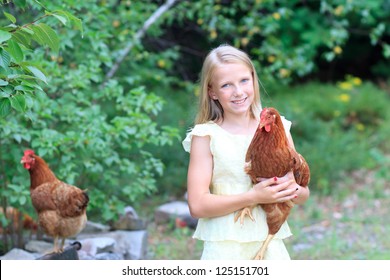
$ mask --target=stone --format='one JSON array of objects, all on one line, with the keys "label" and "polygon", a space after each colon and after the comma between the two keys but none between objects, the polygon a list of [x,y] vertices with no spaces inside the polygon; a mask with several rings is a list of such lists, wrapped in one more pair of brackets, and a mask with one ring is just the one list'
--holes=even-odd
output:
[{"label": "stone", "polygon": [[99,260],[123,260],[123,256],[121,254],[113,253],[99,253],[101,254],[97,254],[94,259]]},{"label": "stone", "polygon": [[[144,230],[127,231],[127,230],[108,231],[106,227],[103,227],[93,222],[93,227],[101,230],[94,230],[80,233],[77,237],[77,241],[81,244],[81,248],[76,248],[79,260],[93,260],[97,259],[102,260],[141,260],[147,258],[148,232]],[[30,250],[39,253],[31,253],[21,249],[14,248],[5,255],[0,257],[0,259],[21,260],[43,259],[48,256],[42,255],[53,249],[53,243],[51,242],[32,240],[25,246]],[[73,243],[75,240],[66,240],[65,244]],[[76,259],[76,256],[71,257]]]},{"label": "stone", "polygon": [[30,252],[34,252],[38,253],[43,254],[52,250],[53,250],[54,246],[54,245],[51,241],[51,243],[45,241],[39,240],[31,240],[27,242],[24,249]]},{"label": "stone", "polygon": [[117,245],[113,253],[118,253],[123,255],[124,259],[131,260],[141,260],[146,258],[147,250],[148,239],[148,235],[146,230],[134,231],[123,231],[119,230],[111,233],[112,238],[113,238],[117,241]]},{"label": "stone", "polygon": [[146,220],[140,219],[134,208],[130,206],[129,206],[125,208],[124,214],[120,216],[118,220],[113,224],[113,229],[116,230],[141,230],[146,229],[147,225],[147,224]]},{"label": "stone", "polygon": [[111,229],[110,228],[109,226],[100,224],[95,222],[89,221],[87,221],[86,226],[81,232],[82,233],[96,233],[107,232]]},{"label": "stone", "polygon": [[46,254],[36,259],[39,260],[79,260],[78,251],[81,247],[81,243],[79,242],[75,242],[69,246],[65,246],[63,251],[61,252],[56,253],[52,252],[53,253]]},{"label": "stone", "polygon": [[81,251],[85,252],[87,255],[94,256],[99,253],[106,252],[113,252],[116,245],[116,242],[114,238],[108,237],[97,237],[93,238],[90,238],[79,240],[82,246],[80,250]]},{"label": "stone", "polygon": [[189,210],[188,203],[183,201],[174,201],[162,205],[157,208],[155,212],[155,223],[158,224],[164,224],[170,221],[175,221],[175,218],[179,216],[182,217],[186,216],[190,216],[190,212]]},{"label": "stone", "polygon": [[36,259],[36,256],[33,254],[21,249],[17,248],[13,248],[13,249],[4,255],[0,257],[0,260],[32,260]]}]

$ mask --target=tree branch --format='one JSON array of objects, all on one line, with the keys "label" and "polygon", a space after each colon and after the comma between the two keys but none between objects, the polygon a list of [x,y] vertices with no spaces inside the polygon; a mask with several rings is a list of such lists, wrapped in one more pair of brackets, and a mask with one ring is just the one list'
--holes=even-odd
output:
[{"label": "tree branch", "polygon": [[101,88],[103,88],[107,81],[114,76],[120,65],[134,46],[134,43],[140,40],[145,34],[149,27],[161,17],[163,13],[164,13],[171,8],[170,7],[178,0],[167,0],[166,3],[161,6],[146,20],[141,29],[139,29],[135,35],[133,40],[131,40],[123,50],[120,55],[115,62],[113,66],[110,70],[106,75],[104,81],[101,86]]}]

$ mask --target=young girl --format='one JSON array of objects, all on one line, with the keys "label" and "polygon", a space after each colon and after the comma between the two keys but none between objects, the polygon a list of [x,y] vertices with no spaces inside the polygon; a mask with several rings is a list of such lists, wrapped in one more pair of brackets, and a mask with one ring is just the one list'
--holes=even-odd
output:
[{"label": "young girl", "polygon": [[[254,186],[244,170],[246,152],[259,123],[259,116],[261,109],[258,79],[254,66],[247,54],[231,46],[223,45],[211,51],[206,58],[203,65],[200,84],[201,88],[199,110],[195,123],[195,127],[188,133],[183,143],[184,149],[190,153],[190,158],[188,172],[188,200],[191,214],[195,217],[200,219],[193,237],[204,241],[204,247],[201,259],[251,259],[256,255],[267,235],[268,231],[264,211],[259,207],[255,207],[252,212],[255,222],[247,218],[242,226],[239,222],[234,222],[235,212],[245,207],[258,204],[281,202],[292,200],[297,204],[301,204],[306,201],[309,195],[309,189],[298,186],[291,172],[280,178],[259,178],[259,183]],[[282,240],[292,234],[288,226],[285,222],[269,245],[264,259],[291,259]],[[294,148],[290,132],[291,122],[283,119],[285,128],[292,147]]]}]

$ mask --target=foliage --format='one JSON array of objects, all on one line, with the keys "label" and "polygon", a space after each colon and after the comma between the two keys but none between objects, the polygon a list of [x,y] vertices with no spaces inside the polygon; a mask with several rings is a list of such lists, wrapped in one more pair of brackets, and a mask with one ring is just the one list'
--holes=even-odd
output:
[{"label": "foliage", "polygon": [[[9,99],[12,106],[2,106],[2,117],[0,121],[0,176],[1,182],[0,195],[2,207],[10,205],[34,215],[29,196],[28,172],[21,167],[19,162],[25,148],[32,148],[47,161],[59,179],[88,190],[91,199],[88,211],[90,219],[103,222],[116,219],[125,205],[131,204],[156,191],[157,187],[156,179],[163,174],[164,165],[161,160],[150,152],[150,147],[170,145],[177,137],[177,130],[167,125],[159,125],[156,121],[166,102],[146,87],[155,73],[150,69],[157,61],[156,57],[149,54],[138,42],[120,77],[114,77],[104,83],[106,73],[113,64],[118,54],[135,31],[142,26],[145,13],[151,13],[156,8],[156,4],[142,5],[136,2],[129,10],[127,2],[118,6],[101,3],[79,3],[68,1],[47,1],[44,5],[29,2],[24,8],[8,4],[7,19],[12,19],[14,27],[2,30],[11,35],[21,29],[29,29],[21,40],[8,36],[2,41],[1,49],[10,53],[8,64],[13,67],[2,67],[3,80],[1,101],[3,105]],[[68,19],[77,22],[71,29],[63,25]],[[19,61],[17,53],[8,47],[13,44],[20,47]],[[54,18],[47,25],[40,22],[50,16]],[[81,33],[78,18],[82,14],[83,28]],[[113,12],[120,7],[120,18]],[[115,22],[117,18],[127,19],[121,23]],[[131,73],[138,69],[138,74],[126,75],[127,71]],[[32,64],[37,71],[27,71]],[[8,222],[2,218],[2,228]],[[43,32],[49,30],[47,37],[43,37]],[[27,22],[18,26],[15,22]],[[139,61],[143,61],[143,66],[139,67]],[[16,97],[18,102],[12,102]]]},{"label": "foliage", "polygon": [[56,54],[59,50],[59,39],[56,33],[50,26],[43,22],[46,18],[51,17],[58,19],[61,23],[65,24],[69,22],[73,23],[78,29],[82,30],[81,21],[68,12],[60,10],[52,12],[47,11],[33,22],[21,25],[18,25],[15,17],[11,14],[4,11],[4,16],[9,20],[9,24],[0,30],[0,117],[4,117],[8,115],[12,109],[24,113],[33,106],[33,101],[38,94],[42,94],[43,90],[39,84],[40,82],[47,83],[47,76],[42,72],[39,61],[34,61],[30,56],[34,42],[42,46],[47,46]]},{"label": "foliage", "polygon": [[[333,65],[339,61],[347,61],[352,65],[359,65],[356,61],[357,56],[369,64],[375,75],[388,76],[388,70],[385,66],[390,58],[390,44],[389,40],[390,30],[386,24],[390,17],[390,3],[386,0],[369,2],[352,0],[310,1],[250,0],[244,1],[201,0],[197,1],[184,1],[177,9],[176,23],[188,33],[201,34],[205,36],[195,41],[180,42],[189,48],[204,51],[204,45],[214,46],[227,42],[245,50],[252,56],[260,73],[260,78],[267,83],[271,81],[288,83],[321,70],[319,66],[329,65],[333,60]],[[363,67],[364,71],[368,74],[367,67]],[[359,76],[360,73],[349,72]],[[357,71],[351,67],[350,71]],[[372,59],[373,63],[367,60]]]}]

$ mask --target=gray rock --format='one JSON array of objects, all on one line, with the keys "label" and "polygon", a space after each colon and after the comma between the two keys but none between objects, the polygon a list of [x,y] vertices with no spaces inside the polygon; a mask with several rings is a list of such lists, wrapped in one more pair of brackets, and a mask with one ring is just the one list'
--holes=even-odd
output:
[{"label": "gray rock", "polygon": [[48,252],[52,250],[55,244],[39,240],[31,240],[27,242],[24,249],[30,252],[40,253],[43,254]]},{"label": "gray rock", "polygon": [[172,201],[174,202],[167,203],[160,206],[156,209],[155,214],[155,223],[158,224],[164,224],[172,220],[176,220],[174,219],[179,216],[182,217],[186,216],[190,216],[190,212],[189,210],[188,203],[183,201]]},{"label": "gray rock", "polygon": [[98,254],[104,252],[113,252],[116,245],[116,243],[115,239],[108,237],[96,237],[94,238],[90,238],[79,240],[79,241],[82,245],[81,249],[79,250],[84,252],[88,255],[93,257]]},{"label": "gray rock", "polygon": [[[93,253],[88,246],[92,246],[85,242],[85,240],[90,240],[97,238],[110,238],[116,242],[110,253],[113,253],[124,256],[122,259],[138,260],[145,259],[147,253],[148,235],[146,230],[134,231],[125,231],[119,230],[105,233],[93,234],[83,234],[78,236],[78,240],[82,243],[82,247],[79,253],[80,259],[89,259],[85,256],[93,257],[100,252]],[[109,252],[106,250],[107,254]]]},{"label": "gray rock", "polygon": [[141,230],[146,229],[147,225],[146,221],[142,219],[140,219],[134,208],[130,206],[129,206],[124,209],[124,213],[113,225],[113,229],[118,230]]},{"label": "gray rock", "polygon": [[101,254],[97,254],[95,257],[96,260],[123,260],[123,256],[119,254],[115,253],[99,253]]},{"label": "gray rock", "polygon": [[89,221],[87,221],[86,226],[82,231],[80,234],[83,233],[87,234],[88,233],[95,233],[108,232],[110,229],[110,227],[106,225],[104,225],[97,223]]},{"label": "gray rock", "polygon": [[32,260],[36,259],[36,255],[33,254],[21,249],[17,248],[13,248],[13,249],[4,255],[0,257],[0,260]]},{"label": "gray rock", "polygon": [[[80,233],[77,237],[77,239],[81,244],[81,249],[77,251],[79,259],[83,260],[106,259],[110,259],[114,260],[121,259],[139,260],[148,258],[147,257],[148,234],[146,230],[128,231],[123,230],[113,231],[106,231],[107,227],[98,225],[96,228],[102,229],[97,232],[94,230]],[[27,260],[40,258],[45,253],[53,249],[53,244],[54,243],[34,240],[27,243],[26,248],[30,251],[39,253],[32,253],[19,249],[13,249],[5,255],[0,257],[0,259],[20,260],[22,259]],[[65,244],[67,246],[75,240],[66,240]]]},{"label": "gray rock", "polygon": [[125,256],[127,259],[134,260],[138,260],[145,259],[146,257],[147,252],[148,236],[147,231],[143,230],[141,231],[135,231],[127,232],[126,236],[127,235],[130,242],[130,246]]},{"label": "gray rock", "polygon": [[36,259],[39,260],[79,260],[78,251],[81,247],[81,243],[79,242],[74,242],[70,245],[64,246],[64,250],[61,252],[56,252],[58,253],[51,252],[43,255]]},{"label": "gray rock", "polygon": [[140,260],[145,258],[147,251],[147,246],[148,236],[147,231],[143,230],[138,231],[116,231],[112,232],[112,236],[118,243],[116,247],[114,252],[124,255],[124,259],[133,260]]}]

